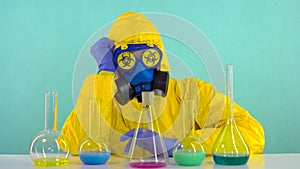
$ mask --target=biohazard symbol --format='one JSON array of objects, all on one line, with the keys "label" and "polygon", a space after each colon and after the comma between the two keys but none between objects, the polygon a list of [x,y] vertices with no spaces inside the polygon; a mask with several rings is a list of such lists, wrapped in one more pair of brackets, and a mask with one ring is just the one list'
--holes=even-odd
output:
[{"label": "biohazard symbol", "polygon": [[161,58],[160,54],[157,50],[153,49],[148,49],[150,50],[146,50],[143,54],[143,57],[142,58],[143,62],[146,66],[151,67],[157,66],[157,65],[159,62]]},{"label": "biohazard symbol", "polygon": [[125,53],[120,53],[122,54],[118,55],[117,60],[117,62],[120,68],[127,70],[131,69],[135,64],[136,60],[135,56],[131,53],[129,52],[123,52]]}]

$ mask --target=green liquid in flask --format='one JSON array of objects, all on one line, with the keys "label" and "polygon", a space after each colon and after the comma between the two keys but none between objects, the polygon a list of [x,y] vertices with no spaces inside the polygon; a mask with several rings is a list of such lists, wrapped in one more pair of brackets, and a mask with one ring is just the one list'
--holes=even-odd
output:
[{"label": "green liquid in flask", "polygon": [[244,154],[234,155],[230,154],[226,155],[227,154],[218,155],[220,154],[213,154],[213,158],[216,164],[219,165],[245,165],[247,162],[249,158],[249,155],[248,154]]},{"label": "green liquid in flask", "polygon": [[36,166],[68,166],[69,164],[69,160],[66,158],[37,158],[39,159],[34,159],[33,161]]},{"label": "green liquid in flask", "polygon": [[206,154],[205,152],[194,152],[182,151],[178,151],[173,153],[173,157],[177,164],[185,166],[193,166],[200,165],[204,159]]}]

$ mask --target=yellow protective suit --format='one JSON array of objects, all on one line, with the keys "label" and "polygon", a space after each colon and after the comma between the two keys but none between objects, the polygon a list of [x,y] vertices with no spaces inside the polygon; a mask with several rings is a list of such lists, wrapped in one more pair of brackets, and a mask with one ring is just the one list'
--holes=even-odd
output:
[{"label": "yellow protective suit", "polygon": [[[112,153],[123,156],[129,155],[123,151],[127,143],[119,140],[121,135],[132,129],[136,128],[141,104],[135,98],[125,105],[121,105],[113,98],[116,90],[115,81],[115,72],[102,71],[97,74],[88,75],[83,84],[75,107],[67,119],[61,131],[69,138],[71,145],[71,154],[78,154],[78,149],[81,141],[87,136],[88,126],[88,99],[93,98],[100,100],[100,108],[102,117],[101,124],[101,132],[102,136],[108,139],[112,148]],[[160,132],[163,136],[170,138],[180,138],[185,134],[182,130],[182,117],[180,113],[183,100],[188,99],[192,99],[196,101],[194,106],[196,111],[195,126],[196,134],[202,141],[207,155],[211,154],[214,142],[225,122],[225,95],[217,91],[211,84],[195,78],[187,78],[182,80],[170,78],[168,90],[166,97],[155,96],[155,111],[157,115],[154,120],[159,124]],[[126,44],[137,44],[141,43],[156,44],[163,52],[163,57],[159,69],[163,71],[170,71],[168,62],[161,38],[155,26],[142,14],[131,12],[127,12],[115,20],[108,34],[108,38],[112,40],[115,45],[115,49],[121,46],[126,47]],[[244,109],[235,103],[234,108],[235,112],[234,117],[238,127],[247,143],[250,149],[250,153],[262,153],[265,143],[263,126],[256,120]],[[146,127],[146,124],[141,124],[142,126]],[[191,127],[185,126],[189,129]]]}]

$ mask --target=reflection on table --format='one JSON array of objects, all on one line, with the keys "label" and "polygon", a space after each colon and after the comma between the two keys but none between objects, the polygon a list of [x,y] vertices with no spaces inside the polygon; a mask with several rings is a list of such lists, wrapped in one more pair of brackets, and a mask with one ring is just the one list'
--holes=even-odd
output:
[{"label": "reflection on table", "polygon": [[[221,166],[215,165],[213,161],[211,155],[206,157],[203,162],[200,166],[178,166],[175,162],[173,158],[170,158],[168,165],[166,169],[176,168],[179,169],[195,169],[193,168],[202,169],[221,169],[225,168],[230,169],[228,168],[241,169],[266,169],[289,168],[300,168],[300,153],[296,154],[259,154],[251,155],[247,165],[239,166]],[[0,169],[20,169],[18,168],[27,169],[44,169],[42,168],[49,169],[126,169],[130,168],[128,164],[127,159],[113,155],[112,155],[107,164],[103,165],[83,165],[78,156],[70,156],[70,165],[65,167],[35,167],[29,155],[6,155],[2,154],[0,157]]]}]

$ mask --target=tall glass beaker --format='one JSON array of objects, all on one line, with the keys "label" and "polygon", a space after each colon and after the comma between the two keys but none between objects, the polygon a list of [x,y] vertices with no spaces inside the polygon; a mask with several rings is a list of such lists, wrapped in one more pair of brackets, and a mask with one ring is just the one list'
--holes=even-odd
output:
[{"label": "tall glass beaker", "polygon": [[[206,154],[204,149],[200,141],[200,139],[195,136],[194,131],[195,116],[194,107],[194,100],[184,100],[182,106],[182,110],[181,112],[183,116],[182,117],[182,127],[184,136],[176,142],[174,147],[173,150],[173,157],[175,161],[178,165],[189,166],[196,166],[201,164],[204,159]],[[184,135],[187,134],[189,135]]]},{"label": "tall glass beaker", "polygon": [[88,137],[82,140],[82,141],[79,148],[79,156],[81,160],[84,164],[91,165],[96,165],[105,164],[108,160],[109,159],[111,154],[111,150],[109,142],[105,138],[101,136],[101,102],[96,100],[97,99],[90,99],[89,102],[89,107],[88,111],[89,119],[89,126]]},{"label": "tall glass beaker", "polygon": [[36,166],[65,166],[69,164],[69,142],[67,138],[57,129],[58,113],[58,93],[55,91],[46,91],[44,94],[44,115],[45,113],[44,121],[45,119],[44,131],[39,132],[33,139],[30,145],[30,155],[32,160]]},{"label": "tall glass beaker", "polygon": [[[154,101],[154,92],[142,92],[142,109],[140,113],[138,124],[137,128],[135,130],[130,149],[129,166],[136,168],[162,168],[167,166],[168,160],[168,155],[164,139],[161,135],[157,122],[152,118],[156,116],[154,109],[152,108]],[[142,119],[144,116],[146,119],[146,124],[142,124]]]},{"label": "tall glass beaker", "polygon": [[235,122],[234,117],[234,109],[233,86],[233,64],[227,64],[226,67],[226,107],[225,112],[227,116],[225,125],[218,136],[214,144],[212,151],[213,159],[215,164],[222,165],[242,165],[246,164],[249,158],[250,152],[249,154],[249,149],[246,143]]}]

